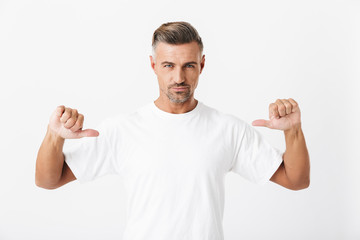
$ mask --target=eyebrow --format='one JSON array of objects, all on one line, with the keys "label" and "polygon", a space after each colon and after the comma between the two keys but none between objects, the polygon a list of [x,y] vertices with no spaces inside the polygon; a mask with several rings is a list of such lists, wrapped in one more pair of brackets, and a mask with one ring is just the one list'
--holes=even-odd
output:
[{"label": "eyebrow", "polygon": [[[176,65],[175,64],[175,63],[167,61],[165,61],[161,63],[161,65],[166,64]],[[197,62],[193,61],[189,62],[187,62],[183,65],[193,64],[197,64]]]}]

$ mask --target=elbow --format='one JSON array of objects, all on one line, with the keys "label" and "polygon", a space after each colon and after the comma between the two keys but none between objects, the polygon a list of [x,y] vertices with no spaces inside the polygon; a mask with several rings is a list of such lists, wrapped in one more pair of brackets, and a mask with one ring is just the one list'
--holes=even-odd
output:
[{"label": "elbow", "polygon": [[58,188],[56,185],[45,184],[37,181],[35,181],[35,185],[40,188],[42,188],[48,190],[52,190]]},{"label": "elbow", "polygon": [[301,181],[296,184],[293,185],[290,189],[294,191],[297,191],[309,188],[310,184],[310,179],[308,178],[309,179],[305,179]]},{"label": "elbow", "polygon": [[50,190],[58,188],[57,184],[55,182],[46,180],[47,179],[42,179],[40,176],[36,175],[35,178],[35,185],[38,187],[45,189]]},{"label": "elbow", "polygon": [[35,184],[37,187],[49,190],[56,189],[56,187],[52,185],[48,184],[35,180]]}]

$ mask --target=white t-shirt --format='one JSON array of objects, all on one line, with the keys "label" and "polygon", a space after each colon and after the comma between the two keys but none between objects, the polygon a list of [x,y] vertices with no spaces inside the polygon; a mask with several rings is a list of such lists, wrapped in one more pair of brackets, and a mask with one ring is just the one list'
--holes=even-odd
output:
[{"label": "white t-shirt", "polygon": [[94,138],[82,138],[78,147],[64,153],[66,162],[76,177],[81,182],[90,181],[107,174],[118,174],[122,176],[128,199],[126,227],[124,231],[123,240],[224,240],[222,223],[224,207],[224,177],[230,171],[237,173],[249,181],[260,184],[266,183],[280,166],[283,152],[273,147],[258,133],[256,129],[237,117],[229,114],[225,114],[198,101],[197,106],[191,111],[181,114],[174,114],[166,112],[160,109],[152,102],[129,114],[120,114],[105,120],[98,126],[99,136]]}]

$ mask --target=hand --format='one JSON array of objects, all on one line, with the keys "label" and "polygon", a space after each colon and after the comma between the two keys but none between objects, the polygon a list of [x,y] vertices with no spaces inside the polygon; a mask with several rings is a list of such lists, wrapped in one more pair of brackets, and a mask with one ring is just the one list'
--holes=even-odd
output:
[{"label": "hand", "polygon": [[59,105],[51,115],[48,127],[50,131],[56,135],[61,137],[65,139],[75,139],[85,137],[96,137],[100,134],[98,131],[91,129],[82,130],[84,120],[84,116],[78,113],[77,109],[66,108],[62,105]]},{"label": "hand", "polygon": [[291,98],[287,99],[277,99],[275,103],[271,103],[269,106],[269,120],[259,119],[252,122],[252,126],[261,126],[271,128],[269,129],[288,130],[293,128],[297,128],[301,126],[301,117],[300,110],[297,103],[294,99]]}]

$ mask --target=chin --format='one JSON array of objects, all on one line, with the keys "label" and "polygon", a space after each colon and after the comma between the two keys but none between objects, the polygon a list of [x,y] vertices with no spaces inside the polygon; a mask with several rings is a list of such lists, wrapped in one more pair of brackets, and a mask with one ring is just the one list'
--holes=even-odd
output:
[{"label": "chin", "polygon": [[186,102],[189,98],[183,99],[173,99],[169,98],[171,102],[176,103],[182,103]]}]

